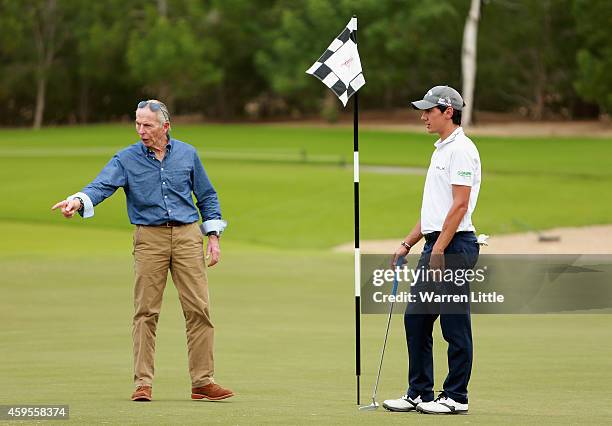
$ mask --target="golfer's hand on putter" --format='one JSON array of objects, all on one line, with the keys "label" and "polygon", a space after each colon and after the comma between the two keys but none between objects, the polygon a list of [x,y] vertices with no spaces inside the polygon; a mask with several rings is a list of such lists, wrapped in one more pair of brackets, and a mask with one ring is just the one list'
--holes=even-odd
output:
[{"label": "golfer's hand on putter", "polygon": [[220,257],[220,253],[219,238],[214,235],[209,235],[206,252],[206,260],[211,259],[207,266],[211,267],[218,263]]},{"label": "golfer's hand on putter", "polygon": [[78,199],[74,199],[70,201],[64,200],[57,203],[50,209],[55,210],[58,208],[61,208],[61,211],[64,217],[68,219],[73,217],[76,212],[82,207],[81,203]]},{"label": "golfer's hand on putter", "polygon": [[390,266],[393,268],[398,264],[398,260],[404,257],[408,254],[409,250],[409,249],[402,245],[400,245],[400,246],[395,252],[392,259]]}]

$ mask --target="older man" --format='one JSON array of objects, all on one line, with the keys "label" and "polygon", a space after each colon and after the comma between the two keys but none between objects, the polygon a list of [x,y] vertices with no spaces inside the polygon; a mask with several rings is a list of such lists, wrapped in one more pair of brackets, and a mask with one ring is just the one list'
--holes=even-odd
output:
[{"label": "older man", "polygon": [[[426,241],[417,268],[427,268],[433,272],[469,270],[475,266],[479,253],[479,245],[471,219],[477,202],[481,181],[481,167],[479,153],[473,142],[465,135],[461,126],[461,111],[464,105],[461,95],[454,89],[448,86],[435,86],[427,92],[423,99],[411,103],[413,107],[421,111],[421,119],[425,123],[428,133],[438,135],[425,183],[420,217],[413,229],[401,242],[394,255],[393,263],[407,254],[415,243],[424,237]],[[472,365],[472,338],[469,302],[466,304],[433,306],[429,305],[409,304],[404,319],[409,359],[409,385],[406,395],[398,399],[384,401],[383,406],[390,411],[418,411],[431,414],[451,414],[468,413],[468,386]],[[444,339],[448,342],[448,373],[441,392],[434,401],[433,395],[434,379],[433,375],[432,334],[434,323],[439,316]],[[469,293],[469,284],[430,282],[421,280],[415,283],[411,291],[416,293],[430,289],[432,284],[440,291]]]},{"label": "older man", "polygon": [[[219,238],[227,223],[222,219],[217,194],[210,182],[194,147],[170,137],[170,118],[166,106],[157,99],[139,102],[136,112],[136,130],[140,138],[138,142],[118,152],[93,181],[79,192],[54,205],[53,210],[60,208],[65,218],[72,218],[77,211],[84,219],[94,215],[94,207],[110,196],[120,187],[125,190],[129,220],[135,225],[134,246],[135,274],[133,332],[134,354],[134,382],[136,388],[131,397],[132,401],[151,401],[154,372],[154,358],[156,329],[169,269],[175,283],[186,322],[189,366],[192,383],[191,398],[195,400],[220,400],[233,396],[233,392],[216,384],[213,378],[213,343],[214,329],[210,319],[206,259],[210,259],[208,266],[214,266],[220,258]],[[209,237],[204,259],[202,233]],[[198,209],[203,221],[198,227]],[[198,201],[194,206],[192,192]]]}]

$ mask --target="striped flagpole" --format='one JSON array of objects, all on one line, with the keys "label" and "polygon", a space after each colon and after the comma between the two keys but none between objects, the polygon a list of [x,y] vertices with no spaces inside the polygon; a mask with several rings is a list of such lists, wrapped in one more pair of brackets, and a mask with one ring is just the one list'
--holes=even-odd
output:
[{"label": "striped flagpole", "polygon": [[[354,207],[355,229],[355,316],[356,352],[357,405],[360,404],[361,347],[361,333],[360,268],[359,207],[359,161],[358,138],[358,91],[365,83],[357,47],[357,18],[355,14],[340,34],[336,37],[325,51],[319,58],[306,72],[320,80],[337,95],[345,107],[350,99],[354,95]],[[349,80],[349,84],[338,76],[342,75],[344,79]],[[347,70],[339,68],[346,65]]]},{"label": "striped flagpole", "polygon": [[[361,364],[361,329],[360,276],[360,243],[359,220],[359,158],[358,135],[358,94],[356,91],[353,96],[354,98],[354,162],[353,160],[354,169],[354,258],[355,269],[354,274],[355,296],[355,321],[356,343],[356,367],[357,405],[360,405],[360,386]],[[357,30],[354,31],[355,39],[355,43],[357,43]],[[353,18],[357,19],[354,14]]]}]

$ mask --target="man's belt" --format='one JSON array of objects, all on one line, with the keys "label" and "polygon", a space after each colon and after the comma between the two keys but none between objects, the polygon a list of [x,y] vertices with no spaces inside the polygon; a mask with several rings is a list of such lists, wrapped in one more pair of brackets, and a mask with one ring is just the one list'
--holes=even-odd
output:
[{"label": "man's belt", "polygon": [[182,226],[190,224],[191,223],[186,223],[174,221],[168,221],[163,223],[155,225],[146,225],[144,226],[163,227],[175,227]]},{"label": "man's belt", "polygon": [[[435,242],[438,238],[440,234],[440,232],[439,231],[435,231],[430,233],[424,234],[424,237],[427,242]],[[460,235],[470,234],[474,234],[474,232],[472,231],[460,231],[455,233],[455,235],[462,236]]]}]

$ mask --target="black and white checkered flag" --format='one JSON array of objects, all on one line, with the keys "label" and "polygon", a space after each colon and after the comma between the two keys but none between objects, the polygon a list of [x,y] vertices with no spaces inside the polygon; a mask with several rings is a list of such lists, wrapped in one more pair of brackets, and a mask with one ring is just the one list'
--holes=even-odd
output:
[{"label": "black and white checkered flag", "polygon": [[337,95],[345,107],[349,98],[366,83],[363,74],[359,55],[356,42],[357,18],[353,17],[346,26],[344,30],[338,35],[323,54],[306,72],[318,78]]}]

